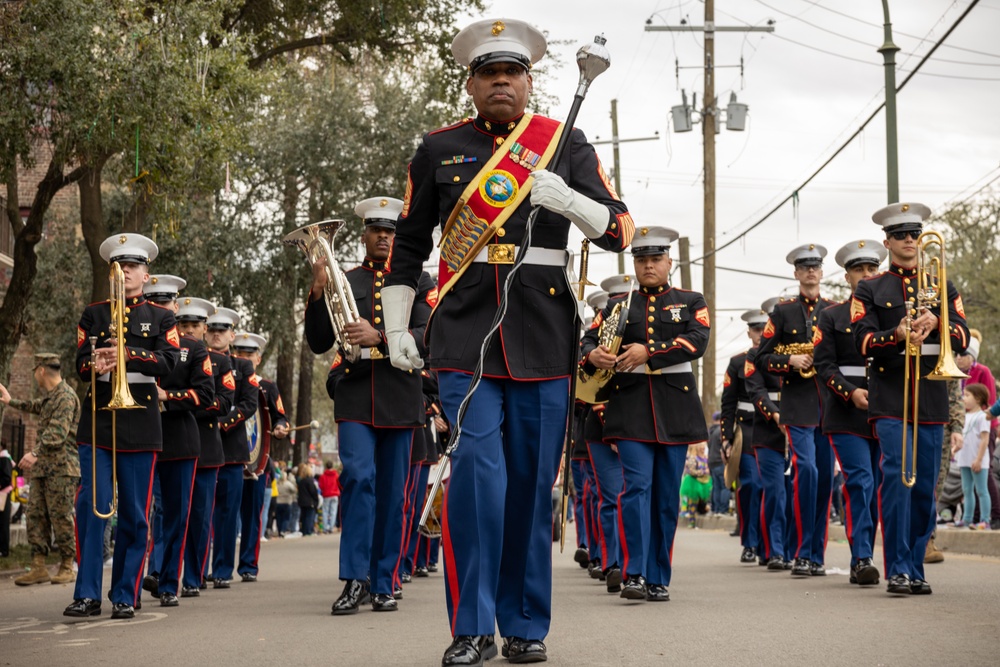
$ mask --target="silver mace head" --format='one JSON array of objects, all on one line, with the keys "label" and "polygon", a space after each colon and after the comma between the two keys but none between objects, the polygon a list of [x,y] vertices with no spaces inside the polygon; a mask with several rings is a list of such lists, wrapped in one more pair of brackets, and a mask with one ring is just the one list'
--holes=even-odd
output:
[{"label": "silver mace head", "polygon": [[607,39],[602,34],[595,36],[593,43],[584,45],[578,50],[576,58],[578,67],[580,71],[580,76],[577,95],[584,96],[589,86],[596,78],[610,67],[610,55],[605,46]]},{"label": "silver mace head", "polygon": [[309,425],[310,429],[315,429],[319,428],[320,424],[317,420],[312,420]]}]

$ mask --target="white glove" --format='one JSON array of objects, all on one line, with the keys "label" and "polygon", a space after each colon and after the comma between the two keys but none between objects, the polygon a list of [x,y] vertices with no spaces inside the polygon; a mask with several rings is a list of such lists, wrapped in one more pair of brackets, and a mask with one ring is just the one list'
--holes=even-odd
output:
[{"label": "white glove", "polygon": [[590,239],[601,238],[608,228],[610,220],[610,214],[607,207],[570,188],[558,174],[544,170],[538,170],[533,173],[534,180],[529,200],[533,206],[541,206],[553,212],[564,216],[572,222]]},{"label": "white glove", "polygon": [[408,329],[411,311],[415,298],[415,290],[403,284],[380,288],[386,338],[391,364],[401,370],[421,369],[424,365],[413,336]]}]

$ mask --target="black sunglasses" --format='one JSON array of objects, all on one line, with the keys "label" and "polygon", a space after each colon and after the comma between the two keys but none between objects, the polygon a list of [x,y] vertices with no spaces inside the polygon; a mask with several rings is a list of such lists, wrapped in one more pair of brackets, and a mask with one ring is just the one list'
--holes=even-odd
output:
[{"label": "black sunglasses", "polygon": [[914,240],[918,239],[921,233],[920,231],[913,230],[911,231],[901,231],[893,232],[889,233],[889,237],[895,240],[900,241],[905,239],[908,237]]}]

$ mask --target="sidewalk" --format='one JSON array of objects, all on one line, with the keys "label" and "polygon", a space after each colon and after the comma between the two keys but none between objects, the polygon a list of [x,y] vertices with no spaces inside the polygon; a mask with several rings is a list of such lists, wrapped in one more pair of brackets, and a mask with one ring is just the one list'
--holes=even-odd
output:
[{"label": "sidewalk", "polygon": [[[957,528],[947,525],[938,525],[935,543],[940,550],[953,553],[986,556],[1000,558],[1000,531],[973,531],[966,528]],[[707,515],[698,517],[696,522],[697,528],[732,532],[736,527],[737,521],[735,516],[723,516]],[[828,541],[847,542],[845,527],[839,524],[833,523],[829,525]],[[881,545],[881,532],[877,530],[875,543]],[[678,528],[678,532],[686,529],[682,523]]]}]

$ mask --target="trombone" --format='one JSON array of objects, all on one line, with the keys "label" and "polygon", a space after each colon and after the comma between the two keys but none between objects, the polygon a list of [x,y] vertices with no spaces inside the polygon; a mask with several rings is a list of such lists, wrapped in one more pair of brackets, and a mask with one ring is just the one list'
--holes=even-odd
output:
[{"label": "trombone", "polygon": [[97,336],[89,337],[91,348],[91,411],[92,431],[91,445],[93,449],[91,453],[92,471],[92,510],[95,516],[102,519],[109,519],[116,513],[118,504],[117,485],[117,454],[116,411],[120,409],[141,409],[145,407],[135,401],[130,392],[127,380],[124,338],[124,315],[125,293],[124,274],[118,262],[112,262],[109,276],[110,286],[110,294],[111,324],[109,333],[116,341],[116,366],[111,372],[110,380],[112,388],[112,395],[107,405],[99,409],[111,411],[112,437],[111,442],[112,464],[112,500],[109,512],[103,513],[98,509],[96,452],[97,444],[97,393],[95,360],[97,347]]},{"label": "trombone", "polygon": [[[913,322],[919,311],[940,305],[939,330],[941,343],[937,362],[933,370],[923,379],[934,380],[950,380],[970,377],[955,364],[950,340],[949,311],[944,238],[938,231],[929,230],[921,233],[917,240],[917,287],[916,298],[909,300],[905,325],[906,341],[904,356],[904,371],[901,473],[903,486],[911,488],[916,484],[916,460],[918,439],[920,371],[922,358],[921,345],[912,344],[909,340]],[[913,433],[912,453],[908,458],[907,437],[911,421]],[[927,248],[937,245],[940,253],[932,258],[927,255]],[[917,381],[913,383],[913,393],[912,406],[909,399],[911,374],[915,374]]]}]

